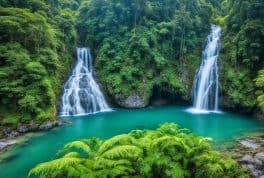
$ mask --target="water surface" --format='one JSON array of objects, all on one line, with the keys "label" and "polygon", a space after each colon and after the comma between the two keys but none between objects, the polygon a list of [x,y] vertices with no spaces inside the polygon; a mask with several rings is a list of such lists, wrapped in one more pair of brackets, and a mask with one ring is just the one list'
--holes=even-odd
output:
[{"label": "water surface", "polygon": [[28,171],[35,165],[41,162],[47,161],[56,157],[56,152],[64,146],[67,142],[79,139],[91,137],[98,137],[105,139],[118,134],[126,133],[134,129],[156,129],[161,123],[168,122],[174,122],[182,127],[187,128],[200,135],[211,137],[217,142],[229,141],[247,133],[254,132],[264,128],[264,125],[252,118],[228,113],[220,113],[194,114],[187,112],[187,108],[175,106],[164,106],[160,107],[155,107],[137,110],[130,110],[118,109],[112,112],[100,113],[84,116],[74,117],[68,118],[74,123],[54,129],[51,131],[38,134],[24,143],[17,145],[4,154],[0,155],[0,157],[7,157],[0,164],[0,178],[21,178],[26,177]]}]

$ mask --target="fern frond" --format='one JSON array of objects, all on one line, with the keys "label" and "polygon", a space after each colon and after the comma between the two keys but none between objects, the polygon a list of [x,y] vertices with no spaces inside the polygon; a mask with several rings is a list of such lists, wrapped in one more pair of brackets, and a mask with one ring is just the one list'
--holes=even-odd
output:
[{"label": "fern frond", "polygon": [[82,141],[75,141],[71,142],[67,144],[64,146],[64,150],[66,150],[73,149],[73,148],[81,150],[88,155],[89,155],[90,151],[91,153],[91,148],[88,146],[90,145],[88,145]]},{"label": "fern frond", "polygon": [[127,134],[123,134],[121,135],[120,135],[113,137],[110,139],[109,139],[102,143],[98,151],[98,154],[101,154],[113,147],[119,145],[128,145],[131,144],[132,146],[135,141],[135,139],[131,136]]},{"label": "fern frond", "polygon": [[122,145],[113,148],[105,152],[101,155],[101,157],[109,159],[132,159],[140,157],[142,155],[143,151],[139,148],[135,146],[131,145]]},{"label": "fern frond", "polygon": [[82,161],[82,159],[76,158],[72,158],[64,157],[66,158],[62,158],[51,161],[50,162],[42,163],[38,165],[32,169],[30,171],[28,175],[30,177],[34,175],[36,175],[40,177],[52,177],[50,176],[54,171],[58,171],[58,170],[62,172],[72,166],[80,164]]},{"label": "fern frond", "polygon": [[166,171],[166,175],[167,177],[176,178],[181,178],[190,177],[187,170],[182,167],[179,163],[175,163],[168,165],[170,166],[168,170]]},{"label": "fern frond", "polygon": [[175,135],[178,133],[178,125],[174,123],[165,123],[161,125],[160,126],[157,130],[158,131],[162,133],[162,134]]},{"label": "fern frond", "polygon": [[77,152],[70,152],[68,153],[62,157],[66,158],[80,158],[80,154]]},{"label": "fern frond", "polygon": [[132,164],[129,160],[125,159],[113,160],[102,158],[101,157],[97,159],[96,160],[93,168],[96,170],[101,169],[106,169],[111,168],[122,165],[125,166],[132,166]]}]

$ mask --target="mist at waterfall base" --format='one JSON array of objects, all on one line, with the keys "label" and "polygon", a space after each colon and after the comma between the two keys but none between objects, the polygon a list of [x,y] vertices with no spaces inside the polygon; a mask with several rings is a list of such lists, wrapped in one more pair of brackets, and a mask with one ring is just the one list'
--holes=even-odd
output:
[{"label": "mist at waterfall base", "polygon": [[167,122],[172,122],[178,124],[181,128],[185,128],[189,129],[195,133],[204,136],[213,138],[215,142],[221,144],[226,141],[233,141],[242,136],[246,135],[264,128],[264,125],[254,119],[253,118],[230,113],[217,114],[213,113],[199,115],[186,112],[187,107],[181,107],[173,105],[166,105],[168,106],[155,107],[151,107],[138,110],[116,109],[112,112],[104,112],[82,116],[73,116],[60,118],[70,120],[72,124],[65,125],[43,133],[37,134],[27,141],[17,145],[6,152],[7,153],[0,154],[0,177],[7,178],[25,178],[29,170],[38,163],[50,160],[56,158],[56,153],[67,143],[71,141],[87,138],[96,137],[103,139],[109,138],[118,134],[123,134],[135,129],[155,129],[161,124]]},{"label": "mist at waterfall base", "polygon": [[221,30],[220,26],[212,25],[210,34],[207,37],[207,42],[204,50],[202,56],[202,61],[200,66],[195,76],[193,87],[193,108],[188,109],[189,112],[196,113],[204,113],[213,112],[220,113],[218,106],[219,98],[219,84],[218,63],[220,43]]},{"label": "mist at waterfall base", "polygon": [[96,82],[93,76],[92,60],[92,56],[89,48],[77,48],[77,62],[72,72],[72,74],[66,83],[65,82],[64,89],[62,99],[61,113],[59,114],[62,116],[79,115],[83,115],[91,113],[107,111],[111,111],[105,99],[103,94],[100,90],[99,86]]}]

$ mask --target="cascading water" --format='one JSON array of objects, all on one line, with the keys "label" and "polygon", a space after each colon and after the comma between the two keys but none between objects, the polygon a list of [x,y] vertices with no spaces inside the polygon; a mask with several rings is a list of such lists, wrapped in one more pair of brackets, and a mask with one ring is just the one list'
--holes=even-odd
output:
[{"label": "cascading water", "polygon": [[80,115],[97,112],[104,111],[109,111],[110,109],[98,85],[94,79],[93,76],[92,61],[92,57],[89,48],[77,48],[77,63],[75,67],[72,72],[72,74],[64,86],[64,90],[62,98],[62,102],[61,113],[62,116],[76,115]]},{"label": "cascading water", "polygon": [[218,97],[219,81],[218,66],[218,62],[220,43],[221,29],[219,26],[213,25],[211,27],[211,32],[208,36],[207,39],[207,43],[202,56],[202,62],[198,71],[196,74],[194,81],[193,90],[194,107],[192,110],[196,112],[213,111],[218,111]]}]

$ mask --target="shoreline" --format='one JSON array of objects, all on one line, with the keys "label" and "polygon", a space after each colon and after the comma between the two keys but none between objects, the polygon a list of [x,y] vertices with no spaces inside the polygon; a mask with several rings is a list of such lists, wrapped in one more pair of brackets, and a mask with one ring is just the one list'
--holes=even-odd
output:
[{"label": "shoreline", "polygon": [[54,128],[59,127],[66,124],[70,124],[73,123],[69,120],[63,119],[56,119],[58,120],[50,121],[46,121],[40,124],[36,124],[32,122],[27,124],[19,124],[17,128],[12,128],[8,127],[3,130],[0,139],[0,152],[4,152],[5,151],[11,146],[13,146],[19,143],[20,143],[19,139],[27,134],[32,133],[36,133],[46,131],[48,131]]},{"label": "shoreline", "polygon": [[263,131],[259,131],[243,137],[228,143],[221,148],[220,151],[221,152],[237,161],[250,175],[251,177],[256,178],[264,178],[264,133]]}]

